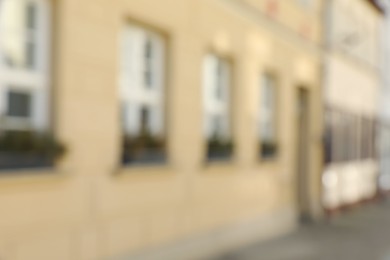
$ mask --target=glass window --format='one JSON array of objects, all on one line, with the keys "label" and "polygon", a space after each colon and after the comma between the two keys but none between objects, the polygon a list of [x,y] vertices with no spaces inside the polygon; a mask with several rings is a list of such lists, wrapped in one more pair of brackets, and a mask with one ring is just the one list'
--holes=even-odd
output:
[{"label": "glass window", "polygon": [[[47,0],[0,0],[0,73],[7,76],[0,78],[0,115],[6,118],[19,117],[29,117],[31,124],[25,126],[28,130],[39,131],[45,131],[49,129],[49,94],[50,76],[47,72],[50,65],[48,46],[50,46],[49,30],[50,24],[49,17],[50,7]],[[14,130],[14,120],[5,120],[0,127],[0,129],[5,129]],[[19,131],[22,125],[18,125]]]},{"label": "glass window", "polygon": [[204,116],[204,131],[207,142],[207,156],[208,160],[226,160],[231,157],[233,150],[233,146],[231,138],[230,107],[230,95],[231,67],[230,62],[226,59],[214,54],[208,54],[204,59],[203,90]]},{"label": "glass window", "polygon": [[362,149],[361,158],[362,159],[368,159],[370,155],[371,147],[370,139],[371,131],[371,127],[369,123],[369,119],[365,117],[364,116],[361,120],[362,126],[362,137],[361,135],[362,141],[362,146],[361,151]]},{"label": "glass window", "polygon": [[36,56],[38,51],[37,46],[39,42],[42,42],[40,38],[44,35],[43,31],[48,24],[39,24],[40,18],[44,18],[44,13],[40,14],[39,10],[44,8],[47,3],[45,0],[2,0],[0,3],[0,27],[3,38],[1,42],[3,61],[7,66],[20,68],[31,69],[36,68],[37,64]]},{"label": "glass window", "polygon": [[144,73],[145,79],[144,78],[146,87],[152,87],[153,85],[153,78],[154,74],[153,63],[153,45],[152,40],[148,37],[146,38],[144,49],[145,47],[145,56],[144,60],[145,66],[145,75]]},{"label": "glass window", "polygon": [[27,20],[26,28],[30,29],[28,30],[32,30],[36,29],[37,25],[37,9],[35,3],[31,2],[28,2],[26,8],[26,22]]},{"label": "glass window", "polygon": [[370,158],[372,159],[376,159],[377,157],[377,148],[378,150],[377,141],[377,122],[375,119],[371,119],[370,121],[371,127],[371,134],[370,138],[371,146]]},{"label": "glass window", "polygon": [[52,166],[55,160],[63,154],[64,150],[61,144],[57,143],[51,134],[49,118],[50,76],[48,72],[50,65],[50,36],[50,5],[48,0],[0,0],[0,76],[0,119],[0,169],[31,168],[36,168]]},{"label": "glass window", "polygon": [[215,87],[215,91],[216,99],[219,100],[223,100],[223,93],[225,82],[225,78],[224,72],[225,74],[225,70],[224,66],[225,66],[224,62],[220,60],[216,60],[216,66]]},{"label": "glass window", "polygon": [[334,150],[334,146],[333,144],[335,141],[335,118],[334,113],[331,109],[327,108],[325,110],[325,123],[324,138],[323,142],[324,154],[324,163],[329,164],[335,161],[333,150]]},{"label": "glass window", "polygon": [[342,153],[342,157],[341,157],[343,162],[348,162],[350,157],[351,137],[350,133],[351,131],[351,126],[349,120],[348,114],[346,112],[342,112],[342,130],[341,128],[342,134],[342,147],[341,145]]},{"label": "glass window", "polygon": [[261,141],[261,154],[263,158],[267,158],[276,156],[277,150],[277,105],[276,86],[275,79],[270,75],[266,74],[261,76],[260,89],[261,89],[260,93],[259,120],[260,124],[259,131],[259,137]]},{"label": "glass window", "polygon": [[28,93],[24,93],[20,92],[10,91],[8,94],[8,108],[7,115],[11,117],[16,117],[29,118],[31,114],[31,95]]},{"label": "glass window", "polygon": [[155,31],[136,24],[127,24],[124,28],[122,36],[122,46],[120,55],[121,59],[120,88],[122,107],[122,117],[124,130],[123,145],[123,152],[122,163],[127,164],[137,164],[164,163],[166,159],[165,142],[165,59],[166,41],[163,35]]}]

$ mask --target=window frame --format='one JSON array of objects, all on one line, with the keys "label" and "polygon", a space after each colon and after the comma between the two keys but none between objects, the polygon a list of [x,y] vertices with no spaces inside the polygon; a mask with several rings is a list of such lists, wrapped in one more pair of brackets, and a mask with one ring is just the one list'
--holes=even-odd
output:
[{"label": "window frame", "polygon": [[[232,160],[235,155],[234,120],[233,114],[234,104],[233,96],[234,84],[234,63],[232,58],[228,55],[219,52],[213,49],[208,49],[202,56],[202,127],[202,133],[205,145],[205,151],[204,159],[205,163],[228,162]],[[222,125],[225,125],[221,131],[220,136],[214,134],[214,138],[212,132],[213,130],[211,118],[216,118],[217,116],[220,120],[222,116]],[[221,63],[225,68],[225,76],[224,81],[228,88],[220,89],[221,81],[215,83],[220,73]],[[214,67],[207,71],[211,59],[215,60],[218,67]],[[210,77],[210,71],[216,72]],[[225,108],[223,110],[221,106]]]},{"label": "window frame", "polygon": [[[169,63],[169,48],[170,44],[168,35],[163,30],[142,22],[131,19],[125,19],[121,28],[121,39],[119,51],[119,62],[120,66],[119,79],[119,97],[121,109],[120,108],[121,134],[122,146],[120,164],[123,167],[138,167],[166,165],[169,161],[168,132],[168,111],[169,99],[168,94],[170,93],[168,80],[170,68]],[[160,135],[152,137],[157,133],[149,133],[151,138],[159,144],[154,153],[151,147],[148,148],[146,144],[141,145],[143,150],[144,155],[140,158],[136,159],[133,152],[135,144],[132,140],[136,141],[141,138],[141,129],[136,129],[141,127],[140,115],[146,106],[147,108],[149,117],[158,118]],[[140,32],[145,36],[141,42],[137,43],[141,45],[140,54],[137,61],[128,59],[128,61],[133,63],[140,62],[137,69],[130,73],[126,71],[126,60],[123,59],[127,52],[132,52],[131,48],[125,49],[125,43],[132,37],[124,35],[131,29]],[[151,62],[147,60],[145,45],[151,41],[153,46],[156,39],[160,42],[160,61]],[[154,92],[157,95],[155,104],[148,104],[143,98],[148,95],[153,95]],[[154,76],[145,68],[150,65],[153,67],[160,66],[158,75]],[[138,73],[138,83],[131,83],[130,74]],[[137,85],[134,90],[139,92],[137,98],[131,95],[130,85]],[[153,86],[148,83],[147,77],[152,77]],[[134,118],[131,123],[129,118]],[[133,155],[129,155],[128,152],[133,153]],[[137,121],[138,117],[138,123],[132,124]]]},{"label": "window frame", "polygon": [[[34,147],[32,151],[28,152],[25,150],[16,151],[14,147],[9,150],[1,150],[0,163],[0,174],[5,174],[16,171],[18,172],[41,173],[41,170],[50,169],[56,166],[57,160],[61,158],[66,151],[65,147],[55,139],[53,110],[54,96],[54,84],[55,62],[53,58],[53,49],[56,48],[56,33],[53,29],[56,25],[57,20],[55,16],[56,8],[56,3],[50,0],[29,0],[21,2],[20,10],[24,10],[23,23],[23,30],[22,34],[32,34],[28,31],[27,24],[27,8],[31,3],[35,4],[35,41],[34,66],[30,66],[26,63],[13,66],[7,63],[6,58],[6,42],[0,40],[0,136],[4,142],[4,136],[13,135],[30,135],[33,140],[44,146],[41,148]],[[28,119],[6,115],[8,103],[6,95],[9,91],[24,92],[31,95],[31,115]],[[28,57],[27,47],[28,37],[18,45],[24,47],[24,60],[27,61]],[[0,15],[4,14],[4,6],[5,0],[0,0]],[[7,35],[5,30],[6,24],[0,25],[0,35]],[[51,142],[48,146],[42,142]]]},{"label": "window frame", "polygon": [[[53,63],[51,49],[54,43],[52,36],[52,28],[51,23],[53,20],[53,5],[51,1],[47,0],[25,0],[25,9],[31,2],[35,4],[38,14],[36,14],[35,29],[39,39],[34,43],[39,47],[36,47],[35,55],[36,66],[33,68],[26,64],[21,67],[7,64],[6,59],[6,54],[4,50],[5,42],[0,40],[0,71],[2,72],[0,78],[0,96],[2,95],[3,99],[0,98],[0,115],[7,121],[11,121],[20,120],[11,116],[7,115],[7,101],[5,96],[9,92],[13,90],[17,92],[21,91],[30,92],[32,99],[31,101],[32,105],[31,126],[24,130],[41,131],[51,131],[51,116],[49,111],[51,107],[52,97],[52,80],[50,67]],[[0,129],[7,130],[7,126],[2,125]],[[24,23],[25,33],[30,34]],[[6,0],[1,0],[0,9]],[[27,52],[25,49],[25,60],[27,61]],[[28,39],[23,45],[26,47]],[[27,13],[23,18],[27,19]],[[3,32],[0,29],[0,34]]]}]

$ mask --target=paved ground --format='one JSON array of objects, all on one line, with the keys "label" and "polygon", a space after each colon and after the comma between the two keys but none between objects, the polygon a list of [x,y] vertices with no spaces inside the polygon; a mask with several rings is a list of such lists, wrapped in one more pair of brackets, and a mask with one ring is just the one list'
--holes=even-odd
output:
[{"label": "paved ground", "polygon": [[390,260],[390,202],[387,201],[357,209],[338,217],[336,217],[329,222],[313,225],[303,227],[294,233],[270,242],[252,245],[235,252],[228,253],[214,260],[319,260]]}]

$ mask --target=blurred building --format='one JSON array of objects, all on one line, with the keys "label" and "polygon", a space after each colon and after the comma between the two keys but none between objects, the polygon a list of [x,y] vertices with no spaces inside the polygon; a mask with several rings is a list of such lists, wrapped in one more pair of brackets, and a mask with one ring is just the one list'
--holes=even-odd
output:
[{"label": "blurred building", "polygon": [[382,43],[383,56],[382,62],[383,66],[382,73],[382,78],[383,88],[381,92],[381,101],[380,99],[381,107],[380,114],[382,122],[380,128],[380,143],[379,141],[380,149],[380,168],[379,187],[383,193],[387,193],[390,189],[390,101],[390,76],[386,69],[390,67],[390,20],[388,14],[390,7],[390,2],[387,0],[380,1],[381,6],[385,9],[386,13],[384,24],[382,31],[383,32]]},{"label": "blurred building", "polygon": [[[315,218],[321,215],[322,116],[321,91],[321,27],[322,0],[272,0],[126,0],[120,1],[86,0],[0,0],[0,42],[1,50],[0,73],[0,259],[96,259],[125,256],[142,256],[160,259],[183,259],[206,255],[256,239],[268,238],[295,228],[299,218]],[[366,135],[372,134],[377,86],[375,42],[366,42],[377,36],[356,39],[367,45],[362,58],[359,51],[343,55],[341,43],[355,41],[355,34],[343,27],[342,34],[334,34],[328,59],[327,89],[338,88],[338,99],[327,102],[342,110],[351,122],[367,122]],[[375,27],[381,14],[365,1],[359,1],[358,5],[365,18],[357,14],[358,22]],[[377,166],[370,153],[360,165],[373,171]],[[336,82],[334,77],[347,72],[349,82]],[[358,103],[347,103],[345,96],[354,101]],[[370,26],[364,33],[372,33]],[[371,69],[360,71],[360,66]]]},{"label": "blurred building", "polygon": [[326,208],[333,209],[371,198],[376,195],[379,169],[377,140],[380,95],[382,90],[382,79],[381,68],[382,62],[383,10],[375,1],[359,0],[338,0],[336,1],[326,1],[325,38],[324,77],[325,126],[326,165],[323,178],[324,188],[324,202]]}]

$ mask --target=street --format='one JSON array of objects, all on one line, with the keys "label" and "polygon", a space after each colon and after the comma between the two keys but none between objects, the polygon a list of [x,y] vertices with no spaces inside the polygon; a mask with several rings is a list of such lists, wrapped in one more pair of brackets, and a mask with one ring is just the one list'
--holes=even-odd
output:
[{"label": "street", "polygon": [[252,245],[234,252],[228,252],[214,260],[239,260],[243,259],[248,260],[256,259],[267,260],[368,260],[386,260],[390,259],[390,201],[382,201],[375,204],[357,208],[341,215],[334,217],[331,221],[305,226],[303,226],[293,233],[277,239],[270,241]]}]

